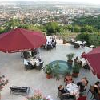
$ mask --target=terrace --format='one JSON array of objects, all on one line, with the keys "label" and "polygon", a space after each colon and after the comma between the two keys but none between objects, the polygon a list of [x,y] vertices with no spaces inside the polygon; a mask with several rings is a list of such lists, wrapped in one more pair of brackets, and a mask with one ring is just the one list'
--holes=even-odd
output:
[{"label": "terrace", "polygon": [[[46,79],[46,76],[43,70],[39,71],[34,69],[35,70],[32,70],[26,71],[23,63],[23,59],[21,57],[21,53],[15,53],[11,54],[0,52],[0,72],[5,75],[6,75],[9,80],[9,82],[6,87],[5,87],[1,93],[2,97],[2,100],[25,100],[25,96],[21,95],[14,95],[10,94],[10,90],[9,87],[14,86],[19,86],[23,87],[23,86],[31,88],[30,95],[34,94],[34,90],[38,90],[38,89],[42,91],[44,95],[50,95],[53,99],[54,100],[59,100],[58,96],[57,98],[58,92],[58,87],[60,84],[65,85],[64,80],[63,76],[62,78],[61,76],[59,80],[54,79],[56,78]],[[56,49],[52,49],[51,51],[47,51],[40,49],[39,51],[42,58],[44,62],[44,66],[49,63],[56,60],[62,60],[67,61],[66,54],[73,53],[75,53],[75,57],[78,56],[80,57],[83,51],[87,52],[91,50],[92,49],[87,47],[75,49],[72,45],[68,44],[64,44],[58,43]],[[79,82],[83,77],[87,77],[87,78],[89,81],[89,85],[92,84],[93,84],[98,80],[96,76],[93,75],[91,71],[87,70],[86,70],[82,68],[80,71],[78,78],[76,78],[74,79],[75,83]],[[91,94],[90,93],[87,97],[87,100],[90,98]]]}]

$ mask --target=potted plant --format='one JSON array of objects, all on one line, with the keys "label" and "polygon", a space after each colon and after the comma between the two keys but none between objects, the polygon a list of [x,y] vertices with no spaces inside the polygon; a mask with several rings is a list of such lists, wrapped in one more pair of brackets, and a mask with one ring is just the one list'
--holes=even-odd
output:
[{"label": "potted plant", "polygon": [[66,55],[67,59],[67,61],[68,65],[72,65],[73,61],[72,58],[74,57],[74,53],[71,53]]},{"label": "potted plant", "polygon": [[45,98],[47,97],[43,96],[42,92],[38,90],[34,90],[34,95],[30,96],[27,96],[26,99],[29,100],[49,100]]},{"label": "potted plant", "polygon": [[46,78],[48,79],[52,78],[52,65],[51,67],[48,63],[45,67]]},{"label": "potted plant", "polygon": [[53,76],[57,79],[55,80],[59,80],[59,72],[58,71],[60,67],[59,66],[58,62],[57,62],[52,69],[52,72]]},{"label": "potted plant", "polygon": [[78,64],[75,64],[74,68],[73,66],[73,75],[72,73],[73,77],[76,77],[74,78],[78,77],[79,72],[79,68]]}]

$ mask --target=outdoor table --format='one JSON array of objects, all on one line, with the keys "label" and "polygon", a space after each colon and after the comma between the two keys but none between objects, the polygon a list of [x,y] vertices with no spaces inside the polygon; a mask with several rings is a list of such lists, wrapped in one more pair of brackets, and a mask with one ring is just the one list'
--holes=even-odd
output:
[{"label": "outdoor table", "polygon": [[39,66],[39,60],[37,59],[31,59],[29,60],[32,65],[34,66],[36,63],[36,66]]},{"label": "outdoor table", "polygon": [[83,44],[82,41],[77,41],[74,43],[81,45]]},{"label": "outdoor table", "polygon": [[76,98],[80,97],[79,96],[79,89],[77,85],[73,83],[68,83],[70,84],[67,84],[66,88],[70,93],[70,95],[75,95]]}]

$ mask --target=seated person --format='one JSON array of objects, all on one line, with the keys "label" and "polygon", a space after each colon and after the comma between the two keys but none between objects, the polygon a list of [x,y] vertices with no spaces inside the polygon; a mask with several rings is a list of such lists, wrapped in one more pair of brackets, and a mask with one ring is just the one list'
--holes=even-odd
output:
[{"label": "seated person", "polygon": [[29,63],[30,62],[26,59],[24,59],[24,65],[28,65]]},{"label": "seated person", "polygon": [[23,54],[23,58],[27,59],[30,58],[30,55],[28,51],[24,51],[22,52]]},{"label": "seated person", "polygon": [[63,80],[67,83],[65,84],[73,83],[72,75],[66,75],[65,80]]},{"label": "seated person", "polygon": [[24,59],[24,65],[28,66],[29,67],[33,67],[33,65],[28,61],[30,60]]},{"label": "seated person", "polygon": [[65,90],[63,86],[61,84],[58,88],[59,92],[60,90],[62,94],[65,95],[67,94],[68,96],[69,92],[70,91]]},{"label": "seated person", "polygon": [[99,95],[99,86],[100,82],[96,82],[94,85],[94,97],[96,100],[100,100]]},{"label": "seated person", "polygon": [[56,47],[56,40],[54,39],[52,39],[51,43],[53,47]]},{"label": "seated person", "polygon": [[40,54],[37,58],[40,64],[41,62],[42,64],[42,60]]},{"label": "seated person", "polygon": [[85,86],[81,83],[83,82],[78,82],[77,84],[79,88],[79,91],[82,92],[85,90]]},{"label": "seated person", "polygon": [[94,85],[94,90],[97,94],[98,92],[100,82],[96,82]]},{"label": "seated person", "polygon": [[86,91],[86,87],[88,83],[88,81],[85,76],[84,78],[82,78],[81,82],[78,82],[77,84],[79,88],[80,92]]},{"label": "seated person", "polygon": [[84,79],[83,77],[81,81],[84,86],[87,86],[88,82],[87,78],[85,76]]},{"label": "seated person", "polygon": [[51,49],[52,47],[52,45],[49,41],[46,46],[47,49]]}]

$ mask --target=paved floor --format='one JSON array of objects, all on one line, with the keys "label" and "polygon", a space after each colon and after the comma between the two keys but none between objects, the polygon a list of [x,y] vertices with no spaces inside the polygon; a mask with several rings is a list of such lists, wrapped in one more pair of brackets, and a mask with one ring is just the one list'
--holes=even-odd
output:
[{"label": "paved floor", "polygon": [[[21,54],[19,53],[8,54],[1,52],[0,53],[0,72],[5,75],[9,80],[9,82],[7,86],[3,89],[2,94],[2,100],[25,100],[25,96],[17,95],[10,95],[9,88],[11,86],[27,86],[31,87],[31,91],[30,95],[34,93],[35,92],[33,91],[38,89],[42,91],[44,95],[51,95],[51,97],[55,100],[60,100],[57,97],[57,88],[60,84],[64,84],[63,80],[65,79],[61,78],[58,82],[56,79],[46,79],[46,76],[44,72],[43,71],[39,71],[35,70],[25,71],[23,63],[23,59],[21,58]],[[83,51],[87,52],[90,51],[90,48],[84,48],[74,49],[72,45],[68,44],[62,45],[63,44],[58,44],[56,48],[50,51],[40,50],[40,54],[44,62],[44,66],[50,62],[56,60],[67,60],[66,55],[67,54],[72,53],[70,52],[75,53],[75,56],[80,56]],[[89,71],[82,69],[80,72],[79,77],[74,81],[76,82],[80,81],[81,78],[85,76],[90,80],[90,84],[93,84],[97,79],[97,77],[95,76]],[[89,100],[88,98],[87,100]]]}]

